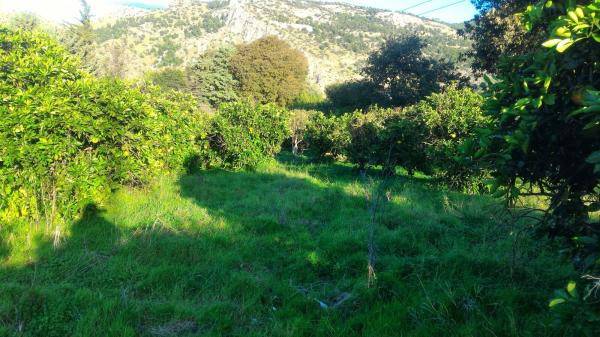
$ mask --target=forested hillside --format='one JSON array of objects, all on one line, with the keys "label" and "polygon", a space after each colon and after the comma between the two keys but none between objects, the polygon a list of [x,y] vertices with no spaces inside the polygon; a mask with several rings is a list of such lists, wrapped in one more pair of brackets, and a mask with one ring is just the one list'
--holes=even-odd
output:
[{"label": "forested hillside", "polygon": [[330,84],[357,77],[361,66],[369,53],[390,34],[401,34],[411,32],[429,38],[428,53],[437,57],[455,60],[469,46],[468,42],[457,35],[455,30],[448,25],[405,14],[334,3],[322,3],[314,1],[266,0],[214,0],[210,1],[181,1],[164,10],[156,10],[137,15],[114,19],[106,19],[96,24],[98,39],[105,57],[109,57],[114,46],[125,49],[125,54],[118,56],[127,59],[125,73],[129,76],[139,75],[144,71],[170,66],[188,66],[201,54],[210,49],[226,44],[246,43],[270,35],[276,35],[302,51],[309,60],[310,68],[309,79],[321,89]]}]

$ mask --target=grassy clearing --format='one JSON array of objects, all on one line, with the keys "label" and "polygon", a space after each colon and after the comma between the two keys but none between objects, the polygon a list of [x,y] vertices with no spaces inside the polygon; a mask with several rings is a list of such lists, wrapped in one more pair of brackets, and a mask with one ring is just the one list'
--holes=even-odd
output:
[{"label": "grassy clearing", "polygon": [[375,237],[377,251],[375,287],[367,288],[367,239],[369,218],[366,187],[352,168],[339,164],[321,165],[281,161],[250,172],[209,171],[182,177],[164,177],[145,190],[119,190],[105,207],[89,209],[81,220],[69,227],[60,245],[54,248],[52,237],[41,229],[3,227],[0,272],[0,336],[436,336],[560,336],[562,332],[553,328],[547,302],[553,289],[560,288],[573,273],[568,263],[563,264],[546,241],[532,241],[509,234],[518,232],[498,217],[498,208],[490,198],[436,190],[423,180],[399,176],[392,182],[386,203],[377,219]]}]

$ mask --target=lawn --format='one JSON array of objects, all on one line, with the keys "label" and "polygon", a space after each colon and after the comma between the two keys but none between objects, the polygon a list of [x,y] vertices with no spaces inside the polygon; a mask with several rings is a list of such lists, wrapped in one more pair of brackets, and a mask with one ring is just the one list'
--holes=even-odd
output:
[{"label": "lawn", "polygon": [[[515,224],[507,219],[498,203],[489,197],[467,195],[441,189],[425,177],[417,178],[401,175],[388,182],[381,205],[374,214],[367,196],[375,191],[377,171],[363,178],[351,167],[343,164],[311,164],[284,156],[277,162],[266,164],[252,172],[204,171],[188,176],[164,176],[146,188],[117,190],[106,205],[90,206],[80,221],[58,231],[46,230],[43,225],[24,228],[1,227],[0,256],[0,336],[424,336],[561,336],[565,332],[555,328],[548,303],[554,289],[560,288],[575,275],[569,263],[563,262],[549,242],[524,235],[525,224]],[[374,228],[375,279],[368,280],[367,263],[370,228]]]}]

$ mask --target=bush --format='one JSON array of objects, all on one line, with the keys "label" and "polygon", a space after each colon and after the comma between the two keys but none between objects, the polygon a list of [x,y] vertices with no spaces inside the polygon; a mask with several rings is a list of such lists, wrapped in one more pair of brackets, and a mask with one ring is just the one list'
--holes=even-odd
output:
[{"label": "bush", "polygon": [[345,152],[349,161],[358,165],[361,170],[365,169],[369,165],[373,165],[382,164],[386,162],[383,140],[382,137],[384,133],[384,123],[386,118],[392,111],[375,107],[365,113],[361,111],[357,111],[349,115],[348,132],[350,137],[350,141],[346,147]]},{"label": "bush", "polygon": [[9,222],[17,220],[52,223],[59,223],[72,219],[87,203],[99,203],[116,184],[138,184],[146,182],[154,172],[179,166],[187,155],[194,151],[194,135],[201,124],[197,112],[188,103],[190,98],[179,96],[173,101],[159,95],[156,88],[149,88],[147,94],[120,81],[109,79],[99,80],[78,70],[79,63],[54,41],[39,33],[16,32],[0,28],[0,93],[3,101],[0,110],[0,219]]},{"label": "bush", "polygon": [[169,89],[181,91],[188,89],[188,85],[185,72],[183,70],[175,68],[164,68],[159,70],[155,71],[148,72],[145,76],[148,81],[153,84],[165,89]]},{"label": "bush", "polygon": [[374,107],[365,112],[359,111],[349,114],[347,127],[349,139],[343,150],[349,161],[357,165],[362,169],[369,165],[380,165],[389,171],[394,171],[396,166],[402,166],[410,172],[419,171],[436,176],[449,186],[455,188],[472,187],[480,183],[483,173],[476,169],[476,165],[470,165],[462,155],[461,149],[469,139],[475,136],[477,127],[484,127],[487,121],[482,112],[483,97],[469,89],[459,89],[455,86],[450,86],[443,93],[430,95],[419,103],[399,111]]},{"label": "bush", "polygon": [[371,82],[366,80],[359,80],[331,85],[326,88],[326,94],[330,103],[334,108],[345,109],[360,109],[368,107],[373,104],[383,102],[383,97],[377,90],[375,85]]},{"label": "bush", "polygon": [[208,150],[206,161],[209,166],[219,166],[234,170],[246,168],[253,168],[278,153],[284,140],[289,136],[287,111],[272,104],[264,105],[255,105],[244,102],[223,104],[213,119],[210,132],[204,140]]},{"label": "bush", "polygon": [[427,163],[430,167],[426,169],[438,177],[449,186],[455,188],[470,188],[481,187],[484,173],[478,170],[468,157],[464,157],[462,149],[470,139],[476,136],[478,128],[486,127],[488,120],[484,115],[482,107],[484,102],[483,97],[472,90],[467,88],[459,89],[455,86],[450,86],[441,93],[437,94],[432,94],[417,104],[406,109],[405,114],[417,124],[420,129],[424,131],[421,142],[427,145],[425,149],[427,158]]},{"label": "bush", "polygon": [[350,136],[347,129],[348,115],[336,116],[327,116],[320,112],[315,112],[311,117],[306,129],[305,140],[307,144],[309,154],[313,157],[320,160],[328,158],[333,159],[337,158],[344,154],[346,148],[350,141]]}]

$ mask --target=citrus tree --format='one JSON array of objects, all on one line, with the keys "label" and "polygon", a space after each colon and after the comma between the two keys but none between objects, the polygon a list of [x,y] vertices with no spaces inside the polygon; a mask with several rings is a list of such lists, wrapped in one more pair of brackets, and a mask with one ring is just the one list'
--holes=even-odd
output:
[{"label": "citrus tree", "polygon": [[494,174],[496,193],[513,202],[524,195],[535,195],[548,199],[548,206],[543,209],[540,229],[552,237],[562,238],[568,245],[573,261],[580,270],[597,270],[600,263],[599,246],[600,226],[597,215],[592,214],[599,210],[600,146],[600,106],[599,102],[600,74],[600,0],[587,1],[545,1],[529,6],[522,15],[526,28],[531,29],[541,23],[547,26],[547,39],[539,48],[525,55],[506,59],[500,64],[497,78],[488,80],[489,88],[486,110],[492,121],[491,127],[487,128],[480,139],[481,148],[477,154],[489,164]]}]

